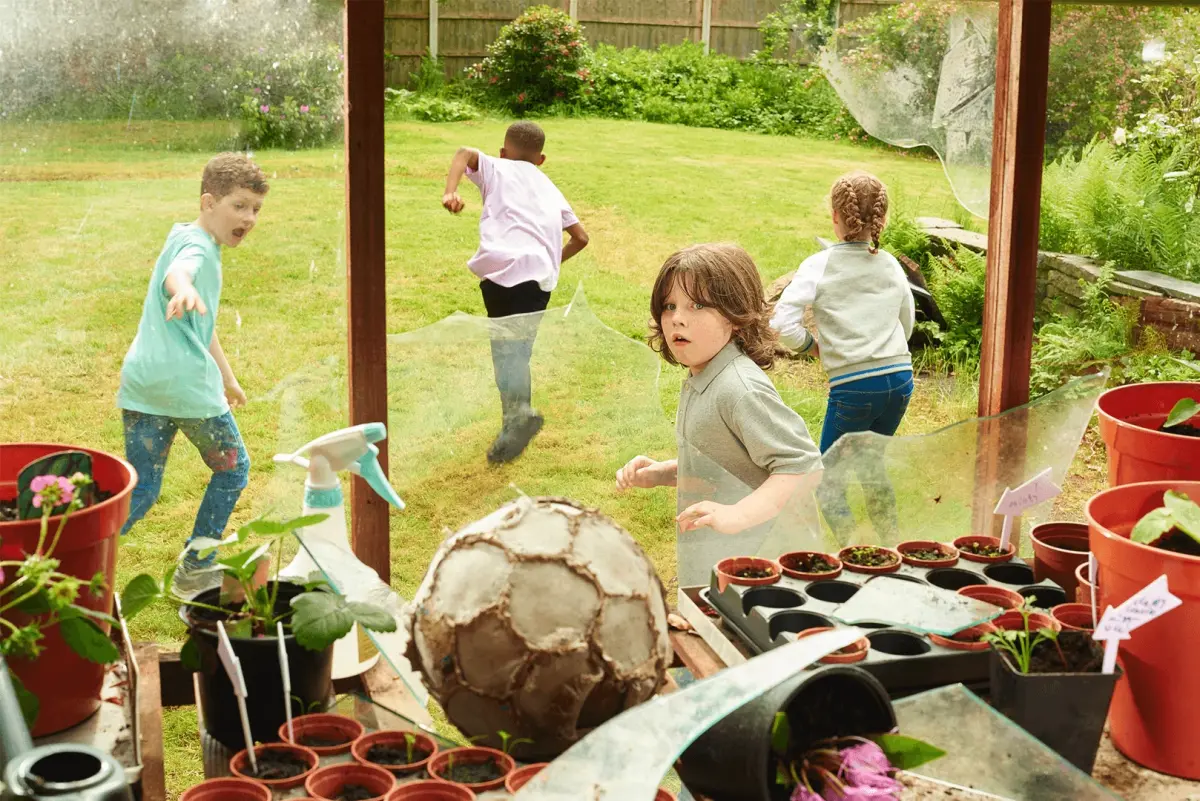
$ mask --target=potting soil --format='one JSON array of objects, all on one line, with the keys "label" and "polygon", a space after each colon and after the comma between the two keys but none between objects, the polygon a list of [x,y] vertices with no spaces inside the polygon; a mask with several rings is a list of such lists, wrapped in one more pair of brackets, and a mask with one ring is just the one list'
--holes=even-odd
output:
[{"label": "potting soil", "polygon": [[789,569],[805,573],[818,573],[831,572],[836,569],[833,564],[818,555],[810,555],[798,558],[792,558],[785,561],[783,559],[779,560]]},{"label": "potting soil", "polygon": [[[1097,673],[1101,671],[1103,659],[1103,649],[1093,640],[1090,632],[1064,631],[1057,636],[1058,648],[1053,642],[1043,641],[1034,647],[1030,665],[1030,673]],[[1065,655],[1066,665],[1062,662]]]},{"label": "potting soil", "polygon": [[286,779],[298,776],[308,770],[310,766],[308,762],[290,754],[276,751],[267,751],[256,754],[258,769],[257,773],[247,769],[247,774],[263,780],[277,780]]},{"label": "potting soil", "polygon": [[1176,528],[1154,542],[1154,547],[1187,555],[1200,556],[1200,542]]},{"label": "potting soil", "polygon": [[1188,424],[1180,424],[1168,429],[1166,428],[1159,429],[1164,433],[1190,437],[1196,437],[1200,438],[1200,427]]},{"label": "potting soil", "polygon": [[915,549],[907,552],[905,555],[911,559],[922,561],[939,561],[947,558],[948,555],[936,549]]},{"label": "potting soil", "polygon": [[339,801],[365,801],[378,797],[380,794],[369,789],[364,786],[356,784],[346,784],[342,786],[341,791],[334,797]]},{"label": "potting soil", "polygon": [[734,572],[735,577],[749,579],[756,579],[769,578],[775,575],[772,570],[764,568],[758,568],[748,567]]},{"label": "potting soil", "polygon": [[342,745],[349,742],[349,738],[344,737],[338,738],[323,737],[314,735],[304,735],[299,738],[299,744],[311,748],[327,748]]},{"label": "potting soil", "polygon": [[1003,553],[998,546],[979,543],[968,543],[961,546],[959,549],[979,556],[992,557],[1000,556]]},{"label": "potting soil", "polygon": [[462,784],[476,784],[493,781],[502,777],[503,773],[492,760],[484,762],[472,763],[456,763],[445,771],[445,779]]},{"label": "potting soil", "polygon": [[19,519],[18,512],[18,507],[16,501],[0,501],[0,522],[11,522]]},{"label": "potting soil", "polygon": [[853,550],[848,554],[844,561],[857,565],[874,567],[883,566],[894,564],[898,561],[894,555],[885,551],[867,548]]},{"label": "potting soil", "polygon": [[405,765],[421,762],[429,757],[430,752],[415,746],[412,750],[410,759],[408,748],[403,746],[381,745],[373,745],[368,750],[366,756],[368,761],[384,766]]}]

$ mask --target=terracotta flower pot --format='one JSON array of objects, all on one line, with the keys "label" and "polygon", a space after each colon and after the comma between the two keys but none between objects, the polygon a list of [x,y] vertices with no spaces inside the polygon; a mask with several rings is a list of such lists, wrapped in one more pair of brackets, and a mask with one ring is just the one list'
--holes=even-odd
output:
[{"label": "terracotta flower pot", "polygon": [[[325,746],[315,745],[307,746],[320,756],[328,756],[346,753],[350,751],[355,740],[362,736],[365,730],[363,725],[354,719],[342,715],[327,713],[313,713],[292,718],[295,742],[301,745],[307,737],[330,741],[345,740],[337,744]],[[293,742],[289,735],[287,722],[280,726],[278,734],[283,742]]]},{"label": "terracotta flower pot", "polygon": [[272,791],[264,785],[247,779],[226,777],[206,780],[184,791],[180,796],[179,801],[272,801]]},{"label": "terracotta flower pot", "polygon": [[[839,551],[838,556],[848,571],[867,574],[883,574],[897,571],[902,563],[901,556],[896,550],[879,546],[849,546]],[[861,548],[868,548],[876,552],[887,554],[892,560],[888,564],[876,566],[861,565],[851,562],[848,558],[850,553]]]},{"label": "terracotta flower pot", "polygon": [[[850,664],[862,661],[869,655],[870,642],[867,638],[863,637],[850,645],[818,660],[823,664]],[[835,627],[815,627],[801,631],[797,635],[797,639],[832,630]]]},{"label": "terracotta flower pot", "polygon": [[476,795],[469,789],[463,786],[439,780],[419,780],[419,781],[402,784],[394,789],[387,797],[385,801],[474,801]]},{"label": "terracotta flower pot", "polygon": [[[811,581],[829,580],[838,577],[843,572],[843,563],[835,556],[824,553],[812,551],[797,551],[782,554],[777,561],[786,576],[800,580]],[[798,561],[812,557],[821,557],[828,563],[834,566],[833,570],[821,572],[811,572],[803,570],[798,567]]]},{"label": "terracotta flower pot", "polygon": [[392,773],[380,767],[371,765],[363,765],[353,762],[329,765],[319,768],[307,777],[304,789],[312,796],[323,801],[337,801],[343,787],[348,784],[359,785],[373,794],[368,801],[381,801],[392,791],[396,784],[396,780]]},{"label": "terracotta flower pot", "polygon": [[[990,623],[998,629],[1014,631],[1024,631],[1024,622],[1021,613],[1016,610],[1010,610],[993,619]],[[1050,616],[1036,611],[1029,615],[1029,629],[1031,633],[1044,628],[1049,628],[1059,632],[1062,628],[1061,623]]]},{"label": "terracotta flower pot", "polygon": [[[361,764],[382,766],[397,775],[414,773],[424,769],[429,761],[439,750],[436,741],[424,734],[397,730],[381,730],[360,736],[354,741],[350,750],[354,759]],[[367,758],[372,746],[388,746],[407,753],[409,737],[413,740],[414,760],[410,762],[386,763],[373,761]],[[419,752],[425,752],[425,757],[418,758]]]},{"label": "terracotta flower pot", "polygon": [[964,547],[970,545],[993,545],[999,548],[1000,542],[999,538],[981,535],[967,535],[954,540],[953,544],[959,551],[960,557],[969,561],[988,564],[1010,561],[1016,554],[1016,546],[1011,541],[1006,552],[997,556],[985,556],[972,553]]},{"label": "terracotta flower pot", "polygon": [[[901,555],[903,562],[912,566],[932,568],[941,567],[950,567],[958,561],[959,551],[952,545],[933,541],[915,540],[901,543],[895,548]],[[931,560],[918,559],[909,555],[911,552],[920,550],[936,550],[943,554],[942,558]]]},{"label": "terracotta flower pot", "polygon": [[958,589],[957,593],[964,596],[996,605],[1004,609],[1014,609],[1022,604],[1024,598],[1018,592],[1002,587],[991,585],[974,585]]},{"label": "terracotta flower pot", "polygon": [[527,765],[517,769],[512,772],[505,778],[504,785],[507,790],[511,793],[515,793],[520,789],[549,764],[544,762]]},{"label": "terracotta flower pot", "polygon": [[1030,533],[1034,555],[1034,575],[1037,582],[1049,579],[1063,588],[1069,598],[1074,597],[1076,586],[1075,569],[1082,563],[1086,563],[1089,551],[1087,524],[1064,522],[1047,522],[1035,526]]},{"label": "terracotta flower pot", "polygon": [[472,746],[439,751],[428,763],[427,770],[431,777],[445,781],[453,781],[449,775],[450,764],[453,759],[454,765],[475,764],[490,762],[494,763],[502,775],[498,778],[489,781],[469,783],[455,782],[477,793],[498,789],[503,786],[506,778],[516,767],[513,758],[499,750],[477,746]]},{"label": "terracotta flower pot", "polygon": [[[1075,596],[1077,602],[1088,604],[1092,604],[1092,587],[1093,583],[1089,574],[1089,566],[1087,560],[1076,568],[1075,573],[1077,584]],[[1096,602],[1099,603],[1099,589],[1097,583],[1097,589]]]},{"label": "terracotta flower pot", "polygon": [[989,643],[985,642],[980,639],[983,635],[998,630],[992,623],[984,623],[958,632],[949,637],[931,633],[927,635],[933,643],[949,649],[963,651],[986,651],[991,647]]},{"label": "terracotta flower pot", "polygon": [[1063,629],[1068,629],[1090,631],[1094,630],[1091,605],[1082,603],[1064,603],[1051,608],[1051,616],[1060,623]]},{"label": "terracotta flower pot", "polygon": [[[729,584],[736,584],[746,586],[759,586],[777,583],[782,576],[782,568],[776,561],[758,557],[730,557],[719,561],[715,567],[718,580],[718,590],[723,592]],[[763,570],[772,570],[772,576],[759,578],[742,578],[735,574],[746,569]]]},{"label": "terracotta flower pot", "polygon": [[1174,405],[1183,398],[1200,399],[1200,382],[1152,382],[1117,387],[1102,394],[1097,402],[1100,433],[1108,450],[1108,479],[1110,486],[1159,480],[1190,481],[1200,480],[1200,438],[1168,433],[1159,430]]},{"label": "terracotta flower pot", "polygon": [[[97,573],[104,575],[106,590],[96,597],[82,590],[75,603],[98,612],[111,613],[119,531],[128,517],[132,490],[138,481],[136,471],[122,458],[100,451],[63,444],[24,443],[0,445],[0,500],[16,499],[19,473],[29,463],[63,450],[80,450],[92,457],[92,479],[98,489],[113,493],[108,499],[70,514],[52,557],[61,561],[57,571],[78,578],[86,586]],[[107,666],[86,660],[74,652],[63,639],[58,625],[45,629],[38,659],[9,658],[9,669],[41,703],[31,734],[38,737],[68,729],[92,715],[101,705],[100,694]],[[0,544],[31,554],[37,549],[41,519],[0,522]],[[27,625],[32,618],[11,608],[2,617],[18,627]],[[48,525],[52,536],[62,516],[52,516]],[[96,623],[106,635],[111,625],[97,619]]]},{"label": "terracotta flower pot", "polygon": [[1200,598],[1200,558],[1132,542],[1128,537],[1135,523],[1147,513],[1163,505],[1163,493],[1170,489],[1200,501],[1200,481],[1161,481],[1115,487],[1095,495],[1086,506],[1091,548],[1100,567],[1100,608],[1119,605],[1159,576],[1166,575],[1170,591],[1183,601],[1179,607],[1139,627],[1120,647],[1126,677],[1116,687],[1109,720],[1114,744],[1125,756],[1153,770],[1191,779],[1200,779],[1200,749],[1195,746],[1200,733],[1200,682],[1195,681],[1195,666],[1200,660]]},{"label": "terracotta flower pot", "polygon": [[307,770],[292,777],[277,779],[265,779],[251,775],[248,749],[244,749],[235,754],[230,760],[229,765],[230,772],[236,777],[243,778],[260,783],[273,790],[286,790],[302,785],[306,779],[319,765],[319,756],[311,749],[290,743],[266,743],[255,746],[255,757],[260,760],[268,753],[284,754],[295,757],[306,762],[308,766]]}]

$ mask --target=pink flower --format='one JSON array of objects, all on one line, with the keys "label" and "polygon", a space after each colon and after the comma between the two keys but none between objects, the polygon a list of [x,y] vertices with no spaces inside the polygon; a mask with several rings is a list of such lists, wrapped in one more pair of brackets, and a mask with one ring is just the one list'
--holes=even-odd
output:
[{"label": "pink flower", "polygon": [[300,113],[305,114],[309,112],[310,108],[308,105],[301,105],[299,109]]},{"label": "pink flower", "polygon": [[265,104],[260,106],[260,112],[265,114],[270,112],[270,106]]},{"label": "pink flower", "polygon": [[811,791],[803,783],[799,783],[794,789],[790,797],[789,801],[822,801],[821,796]]},{"label": "pink flower", "polygon": [[886,773],[892,768],[886,756],[881,747],[873,742],[865,742],[840,750],[843,771],[853,769],[866,769],[881,773]]},{"label": "pink flower", "polygon": [[67,478],[51,475],[37,476],[31,481],[30,488],[35,494],[31,502],[35,508],[41,508],[44,500],[52,507],[70,503],[74,496],[75,486]]},{"label": "pink flower", "polygon": [[251,90],[255,94],[259,94],[261,93],[261,89],[257,87],[256,87]]}]

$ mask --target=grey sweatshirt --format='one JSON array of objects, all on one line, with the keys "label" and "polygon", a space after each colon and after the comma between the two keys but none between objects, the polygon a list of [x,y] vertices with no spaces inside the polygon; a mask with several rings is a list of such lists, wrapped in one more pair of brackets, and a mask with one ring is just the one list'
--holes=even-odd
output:
[{"label": "grey sweatshirt", "polygon": [[914,323],[914,304],[905,274],[896,259],[884,250],[871,255],[866,242],[843,242],[812,255],[803,262],[778,302],[771,323],[785,346],[801,352],[811,349],[815,339],[803,326],[804,309],[811,304],[820,341],[820,356],[831,386],[857,380],[911,369],[911,356],[907,345]]}]

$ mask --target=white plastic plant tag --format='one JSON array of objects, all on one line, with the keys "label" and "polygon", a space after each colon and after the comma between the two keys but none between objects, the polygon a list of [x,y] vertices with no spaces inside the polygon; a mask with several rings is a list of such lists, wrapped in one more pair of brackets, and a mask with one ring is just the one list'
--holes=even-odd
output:
[{"label": "white plastic plant tag", "polygon": [[1088,559],[1088,569],[1090,596],[1090,600],[1093,628],[1094,631],[1098,625],[1097,597],[1098,577],[1098,562],[1094,554],[1089,552]]},{"label": "white plastic plant tag", "polygon": [[245,699],[248,693],[238,657],[233,653],[231,644],[222,622],[218,620],[217,624],[218,640],[218,655],[229,677],[238,702],[239,711],[249,760],[253,770],[257,774],[257,763],[249,724],[248,715]]},{"label": "white plastic plant tag", "polygon": [[283,697],[288,728],[288,740],[294,742],[293,719],[291,705],[290,667],[286,650],[285,636],[281,620],[277,625],[277,633],[278,655],[282,681]]},{"label": "white plastic plant tag", "polygon": [[1058,495],[1062,490],[1050,478],[1052,468],[1046,468],[1031,479],[1015,488],[1006,489],[996,506],[994,512],[1005,516],[1001,538],[1000,549],[1006,549],[1010,543],[1012,528],[1012,518],[1019,515],[1026,509],[1039,504]]},{"label": "white plastic plant tag", "polygon": [[1118,607],[1108,607],[1098,624],[1093,635],[1094,639],[1105,642],[1105,655],[1103,672],[1112,673],[1115,668],[1115,660],[1120,640],[1129,639],[1132,631],[1150,621],[1182,604],[1182,600],[1170,593],[1166,575],[1162,575],[1129,598]]}]

